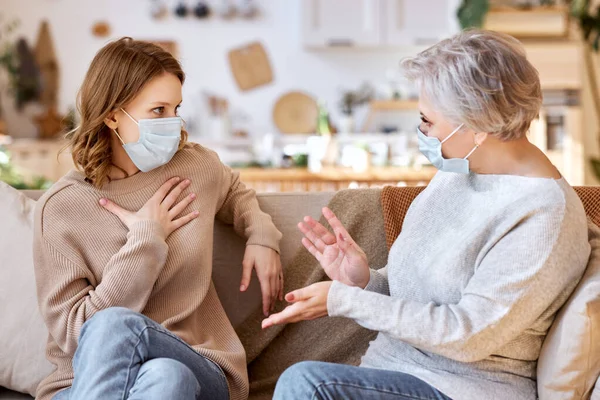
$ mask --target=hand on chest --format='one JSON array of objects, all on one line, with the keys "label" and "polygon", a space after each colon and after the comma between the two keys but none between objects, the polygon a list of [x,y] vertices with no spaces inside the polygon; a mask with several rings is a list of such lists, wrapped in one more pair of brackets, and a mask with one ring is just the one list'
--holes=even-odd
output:
[{"label": "hand on chest", "polygon": [[[102,207],[90,204],[91,212],[88,212],[87,223],[82,227],[83,231],[81,235],[77,235],[77,242],[76,247],[80,250],[81,256],[96,276],[101,276],[104,266],[108,264],[111,258],[118,255],[128,246],[143,246],[143,242],[136,244],[136,240],[143,241],[149,239],[134,237],[136,230],[130,230],[133,225],[128,228],[117,215]],[[173,209],[178,202],[193,194],[197,196],[184,208],[178,211],[174,219],[182,218],[195,211],[199,212],[198,216],[171,232],[165,240],[169,248],[169,255],[177,253],[184,254],[188,257],[197,257],[201,254],[206,252],[206,246],[211,248],[217,196],[210,195],[205,185],[193,184],[182,191],[174,205],[168,208]],[[113,197],[104,195],[120,207],[129,212],[135,213],[144,206],[156,191],[151,188],[146,188],[140,191]],[[98,257],[99,252],[107,257]]]}]

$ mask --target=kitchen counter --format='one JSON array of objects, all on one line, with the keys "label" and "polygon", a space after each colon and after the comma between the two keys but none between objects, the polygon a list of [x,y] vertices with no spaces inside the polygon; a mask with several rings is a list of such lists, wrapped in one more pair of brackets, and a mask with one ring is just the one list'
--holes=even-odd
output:
[{"label": "kitchen counter", "polygon": [[[305,168],[238,168],[242,181],[259,192],[323,191],[335,191],[348,188],[367,187],[379,187],[385,185],[407,185],[411,186],[427,184],[436,172],[435,168],[427,167],[417,169],[406,167],[372,167],[364,172],[356,172],[350,168],[338,167],[325,167],[318,173],[313,173]],[[69,171],[73,166],[72,160],[68,151],[60,153],[66,143],[62,141],[46,141],[31,139],[19,139],[5,145],[10,152],[13,162],[26,177],[30,178],[37,175],[41,175],[54,182]]]}]

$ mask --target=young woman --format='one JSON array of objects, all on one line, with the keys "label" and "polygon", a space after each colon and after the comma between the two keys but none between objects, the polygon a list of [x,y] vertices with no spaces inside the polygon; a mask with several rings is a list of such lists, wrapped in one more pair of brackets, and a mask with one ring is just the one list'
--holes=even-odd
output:
[{"label": "young woman", "polygon": [[211,280],[214,218],[233,224],[235,231],[247,238],[240,291],[248,288],[252,271],[256,270],[262,289],[265,315],[282,294],[283,280],[278,248],[281,235],[268,216],[260,211],[254,192],[244,187],[237,174],[221,163],[215,153],[200,146],[187,143],[178,109],[181,103],[184,74],[178,61],[154,44],[123,38],[102,48],[92,62],[79,95],[81,124],[70,136],[70,146],[78,171],[72,171],[52,187],[38,203],[35,227],[35,264],[39,304],[49,331],[47,356],[57,369],[39,385],[38,400],[57,399],[243,399],[247,397],[248,383],[244,350],[225,314]]}]

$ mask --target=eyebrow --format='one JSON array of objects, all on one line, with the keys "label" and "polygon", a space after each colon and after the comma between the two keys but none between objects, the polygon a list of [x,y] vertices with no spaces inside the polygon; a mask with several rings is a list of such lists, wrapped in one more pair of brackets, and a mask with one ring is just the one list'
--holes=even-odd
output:
[{"label": "eyebrow", "polygon": [[[149,104],[155,105],[168,106],[172,104],[168,102],[156,101],[158,102],[152,102]],[[181,105],[182,101],[181,101],[176,105]]]}]

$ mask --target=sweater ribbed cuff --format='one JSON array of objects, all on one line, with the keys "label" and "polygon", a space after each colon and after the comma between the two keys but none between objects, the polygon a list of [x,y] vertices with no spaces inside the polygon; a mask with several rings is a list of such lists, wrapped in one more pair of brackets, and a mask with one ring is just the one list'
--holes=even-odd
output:
[{"label": "sweater ribbed cuff", "polygon": [[370,269],[370,279],[364,290],[384,294],[389,294],[389,284],[387,278],[375,270]]},{"label": "sweater ribbed cuff", "polygon": [[252,233],[248,238],[246,245],[258,245],[270,248],[280,254],[280,246],[279,246],[282,235],[280,231],[270,222],[268,223],[261,224],[262,226],[258,229],[254,229]]},{"label": "sweater ribbed cuff", "polygon": [[158,221],[146,220],[148,221],[141,221],[134,223],[131,227],[129,231],[129,235],[134,235],[141,240],[156,241],[156,240],[164,242],[166,240],[166,236],[164,230],[161,225]]}]

